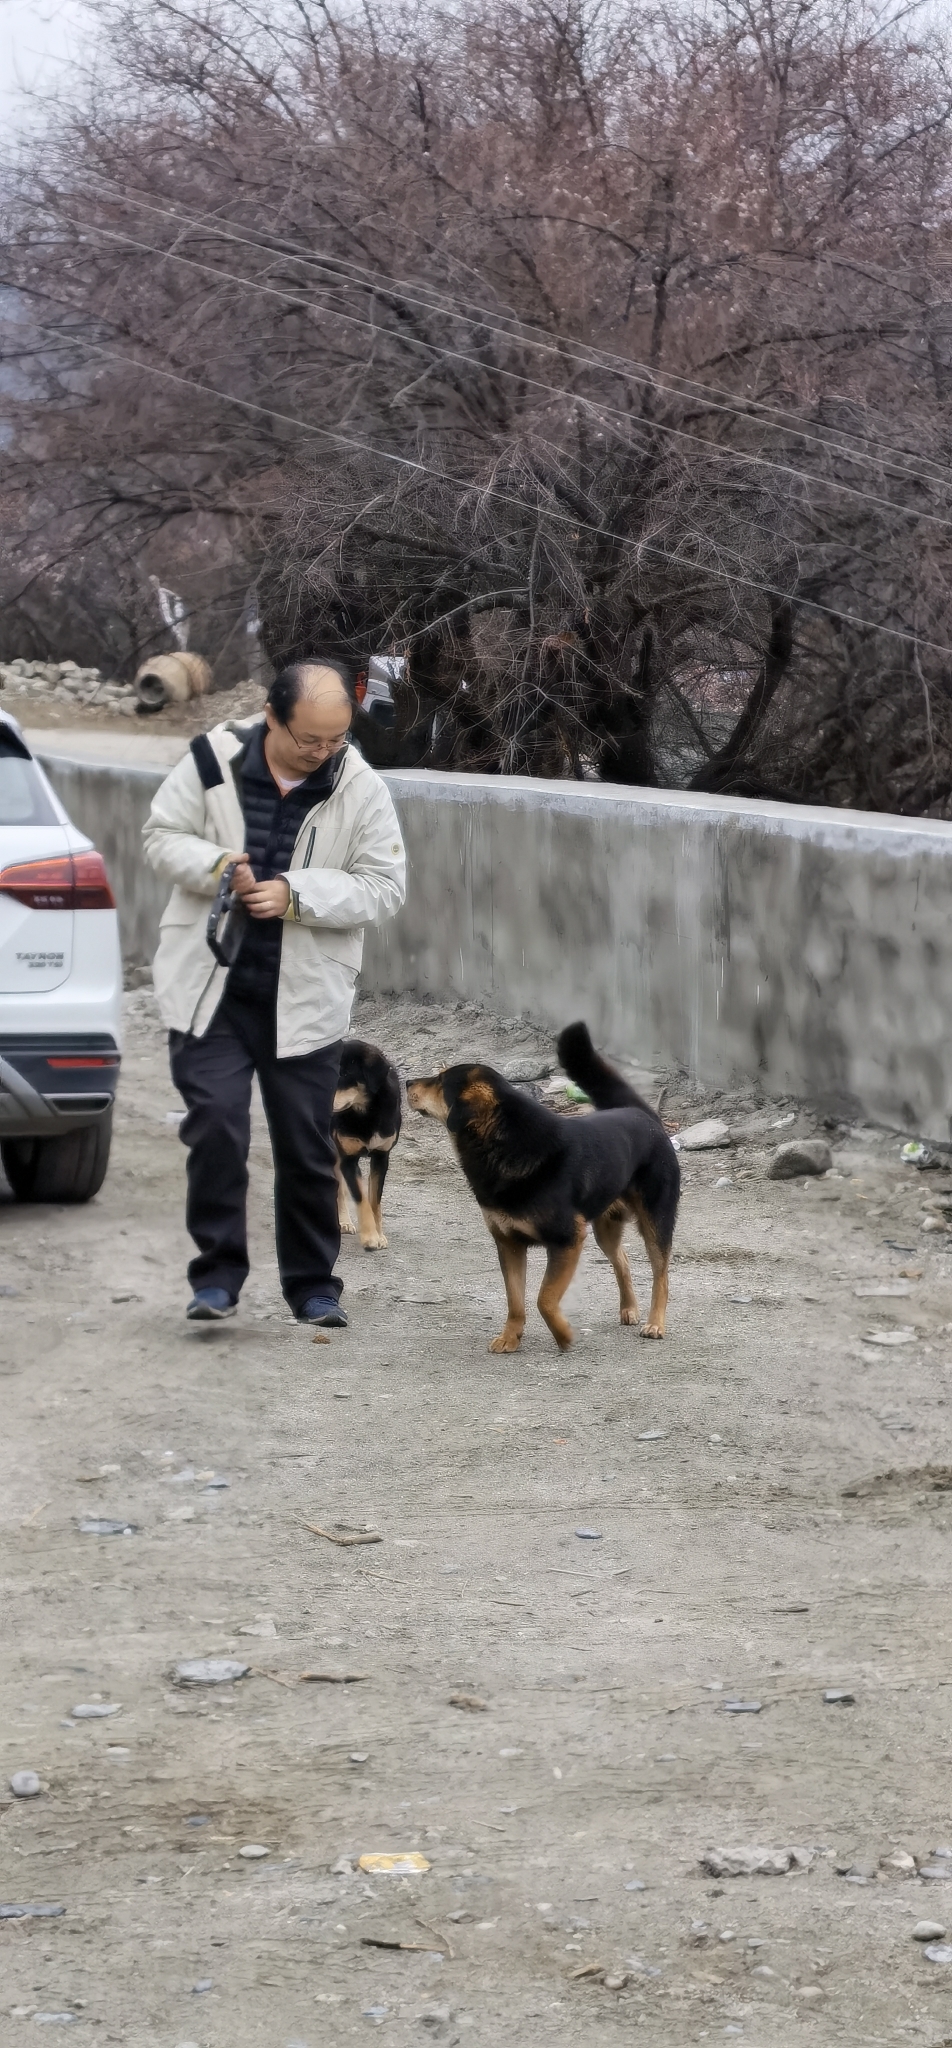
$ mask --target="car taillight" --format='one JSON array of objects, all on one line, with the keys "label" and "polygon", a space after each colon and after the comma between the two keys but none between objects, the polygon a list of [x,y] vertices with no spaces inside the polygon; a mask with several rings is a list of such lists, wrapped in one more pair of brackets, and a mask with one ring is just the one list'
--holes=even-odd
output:
[{"label": "car taillight", "polygon": [[73,854],[72,859],[74,874],[74,896],[73,907],[77,909],[115,909],[115,900],[102,856],[96,851]]},{"label": "car taillight", "polygon": [[366,672],[359,672],[356,678],[355,685],[355,696],[358,704],[362,705],[365,699],[367,691],[368,679]]},{"label": "car taillight", "polygon": [[32,910],[114,909],[115,901],[101,855],[97,852],[85,852],[22,863],[0,870],[0,890]]}]

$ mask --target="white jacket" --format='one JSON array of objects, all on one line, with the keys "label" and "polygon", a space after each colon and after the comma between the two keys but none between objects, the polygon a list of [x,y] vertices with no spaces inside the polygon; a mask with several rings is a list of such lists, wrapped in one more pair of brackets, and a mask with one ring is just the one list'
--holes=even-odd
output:
[{"label": "white jacket", "polygon": [[[397,817],[386,785],[353,748],[348,746],[333,793],[305,815],[286,875],[292,899],[284,921],[277,998],[276,1052],[280,1058],[304,1054],[334,1042],[348,1031],[366,924],[383,925],[400,907],[406,895],[405,853]],[[185,754],[157,791],[143,833],[146,858],[155,871],[175,885],[162,919],[153,982],[165,1027],[203,1036],[222,996],[227,970],[216,963],[206,941],[207,918],[225,854],[243,850],[245,830],[237,783],[231,767],[260,718],[216,725],[207,736],[224,780],[206,789],[191,752]]]}]

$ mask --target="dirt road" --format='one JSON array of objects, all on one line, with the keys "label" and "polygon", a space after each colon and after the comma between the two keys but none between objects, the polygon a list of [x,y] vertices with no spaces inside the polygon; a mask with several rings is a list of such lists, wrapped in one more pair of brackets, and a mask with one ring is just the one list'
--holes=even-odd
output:
[{"label": "dirt road", "polygon": [[[929,1959],[911,1931],[924,1918],[952,1927],[952,1883],[878,1868],[895,1847],[920,1860],[952,1844],[949,1621],[951,1495],[922,1474],[951,1464],[952,1285],[947,1237],[920,1232],[924,1196],[947,1182],[900,1166],[897,1141],[862,1132],[842,1140],[837,1179],[779,1185],[763,1178],[779,1105],[720,1103],[742,1143],[688,1160],[668,1340],[658,1346],[618,1326],[610,1276],[590,1245],[569,1302],[578,1342],[561,1357],[534,1314],[518,1359],[487,1355],[502,1303],[493,1250],[437,1128],[412,1119],[388,1184],[390,1252],[343,1251],[351,1328],[318,1346],[286,1317],[270,1252],[267,1142],[258,1123],[253,1160],[254,1271],[239,1321],[205,1333],[184,1323],[183,1155],[151,994],[132,996],[113,1169],[89,1209],[0,1207],[3,1410],[2,1901],[64,1906],[63,1915],[4,1922],[1,2040],[26,2043],[38,2021],[139,2048],[327,2048],[380,2030],[388,2043],[614,2043],[638,2036],[657,2048],[736,2035],[749,2047],[952,2041],[952,1966]],[[366,1004],[358,1022],[414,1072],[469,1053],[532,1064],[544,1041],[460,1011]],[[711,1877],[699,1865],[709,1846],[805,1849],[809,1868],[785,1876]],[[178,1660],[230,1656],[252,1667],[238,1683],[184,1690],[171,1681]],[[431,1868],[408,1878],[356,1868],[366,1852],[419,1853]],[[381,1543],[339,1547],[309,1528],[370,1525]],[[38,1772],[42,1796],[15,1800],[5,1788],[14,1770]],[[129,1521],[129,1536],[80,1534],[84,1517]],[[666,1106],[688,1119],[713,1106],[673,1092]],[[908,1295],[858,1297],[907,1270]],[[346,1683],[296,1679],[305,1671],[362,1674]],[[110,1716],[75,1718],[77,1705],[118,1707]],[[449,1705],[452,1693],[478,1696],[486,1711]]]}]

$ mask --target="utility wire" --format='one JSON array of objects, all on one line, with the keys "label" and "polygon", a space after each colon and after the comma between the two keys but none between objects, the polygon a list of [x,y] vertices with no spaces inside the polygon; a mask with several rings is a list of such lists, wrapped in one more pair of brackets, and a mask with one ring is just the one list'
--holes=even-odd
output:
[{"label": "utility wire", "polygon": [[[400,334],[391,336],[402,346],[429,351],[437,360],[450,359],[473,368],[488,376],[504,378],[565,402],[585,406],[596,420],[620,420],[633,430],[641,428],[649,439],[654,432],[685,442],[706,455],[758,467],[917,521],[922,520],[952,531],[952,520],[918,507],[904,505],[856,487],[741,449],[736,449],[653,419],[634,420],[621,408],[610,406],[564,387],[557,387],[498,364],[490,369],[478,358],[460,350],[413,335]],[[84,234],[92,234],[152,256],[158,261],[174,261],[221,281],[290,303],[300,300],[300,292],[249,279],[173,249],[161,249],[136,239],[126,231],[107,228],[98,223],[75,220],[71,224]],[[325,306],[327,316],[379,335],[383,330],[370,319]]]},{"label": "utility wire", "polygon": [[[606,370],[667,396],[704,404],[705,409],[741,418],[764,414],[804,441],[844,456],[849,462],[873,464],[901,480],[949,486],[952,477],[947,467],[937,475],[887,462],[874,453],[849,448],[829,434],[863,439],[855,429],[806,427],[797,414],[756,399],[740,400],[724,389],[669,372],[661,373],[639,360],[589,348],[583,350],[554,341],[515,314],[497,313],[494,320],[476,302],[458,298],[423,281],[395,279],[344,257],[309,254],[298,245],[275,236],[244,233],[213,215],[193,215],[165,207],[101,180],[103,187],[126,203],[155,214],[177,226],[211,229],[222,238],[265,253],[284,255],[310,269],[337,273],[340,283],[353,289],[376,291],[447,318],[465,318],[502,339],[552,355],[585,368]],[[881,447],[893,447],[875,437],[865,437]],[[921,461],[900,448],[894,452]]]},{"label": "utility wire", "polygon": [[[142,362],[84,338],[83,347],[126,370],[135,368],[183,388],[190,389],[345,448],[435,482],[508,505],[524,515],[529,509],[523,501],[491,485],[479,485],[416,459],[403,456],[352,436],[311,423],[161,366]],[[610,541],[641,556],[647,555],[732,587],[738,585],[775,599],[782,595],[803,608],[952,659],[952,647],[926,639],[898,627],[893,627],[792,592],[784,593],[775,585],[762,583],[746,575],[719,570],[687,557],[547,507],[546,514],[553,522]],[[58,329],[49,329],[61,343],[64,337]]]}]

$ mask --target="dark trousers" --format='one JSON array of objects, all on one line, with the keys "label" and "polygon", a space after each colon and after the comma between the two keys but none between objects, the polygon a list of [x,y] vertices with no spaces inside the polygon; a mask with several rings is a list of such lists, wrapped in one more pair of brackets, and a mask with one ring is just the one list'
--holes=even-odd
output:
[{"label": "dark trousers", "polygon": [[187,1269],[192,1288],[220,1286],[237,1298],[249,1270],[246,1223],[252,1078],[257,1074],[270,1134],[275,1171],[275,1238],[283,1294],[295,1314],[314,1294],[338,1299],[343,1282],[332,1271],[340,1252],[335,1148],[330,1129],[342,1042],[299,1057],[276,1058],[274,1007],[245,1004],[225,995],[204,1037],[170,1031],[171,1076],[188,1108],[179,1133],[188,1150],[186,1223],[199,1252]]}]

